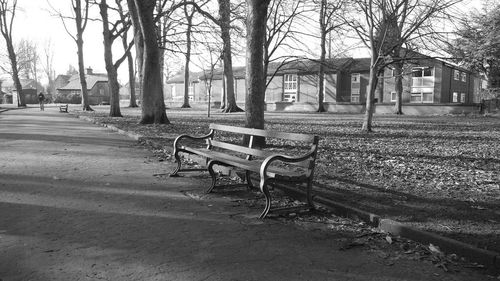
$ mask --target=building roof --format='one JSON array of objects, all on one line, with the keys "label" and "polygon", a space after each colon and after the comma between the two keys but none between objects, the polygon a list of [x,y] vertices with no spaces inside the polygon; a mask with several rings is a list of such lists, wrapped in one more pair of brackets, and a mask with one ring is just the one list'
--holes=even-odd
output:
[{"label": "building roof", "polygon": [[[298,73],[302,74],[315,73],[319,72],[320,65],[320,61],[316,59],[303,59],[286,62],[277,62],[269,64],[268,74],[274,73],[276,71],[277,74]],[[337,72],[345,70],[352,62],[354,60],[351,58],[335,58],[331,59],[327,59],[324,63],[324,72]]]},{"label": "building roof", "polygon": [[[166,81],[167,84],[173,84],[184,83],[184,73],[181,73],[174,76]],[[203,72],[191,72],[190,71],[189,76],[190,83],[198,81],[200,76],[203,75]]]},{"label": "building roof", "polygon": [[[86,74],[87,89],[89,90],[93,88],[97,82],[108,82],[108,79],[106,74]],[[76,74],[70,77],[68,84],[64,86],[57,89],[58,90],[81,90],[81,85],[80,80],[78,74]]]},{"label": "building roof", "polygon": [[370,70],[371,62],[371,58],[355,58],[357,59],[353,59],[352,63],[349,65],[348,70],[353,73],[360,72],[365,72]]},{"label": "building roof", "polygon": [[[315,73],[319,72],[319,61],[311,59],[302,59],[285,62],[273,62],[269,64],[267,73],[270,75],[277,74],[298,73],[302,74]],[[336,72],[345,70],[352,63],[353,59],[351,58],[336,58],[332,59],[327,59],[325,63],[325,72]],[[233,75],[235,79],[244,79],[246,74],[246,70],[245,66],[237,66],[233,68]],[[214,70],[212,78],[218,80],[222,79],[223,71],[221,67]],[[171,79],[166,83],[182,83],[184,80],[183,74],[182,77],[176,77],[176,79]],[[203,73],[197,77],[200,80],[205,80],[208,75],[203,75]]]},{"label": "building roof", "polygon": [[[212,75],[210,75],[210,70],[206,70],[205,72],[202,71],[198,77],[199,80],[205,80],[209,78],[211,76],[212,79],[217,80],[221,80],[223,76],[223,68],[216,68],[218,69],[214,69]],[[233,77],[236,79],[244,79],[246,74],[246,67],[244,66],[233,66]]]}]

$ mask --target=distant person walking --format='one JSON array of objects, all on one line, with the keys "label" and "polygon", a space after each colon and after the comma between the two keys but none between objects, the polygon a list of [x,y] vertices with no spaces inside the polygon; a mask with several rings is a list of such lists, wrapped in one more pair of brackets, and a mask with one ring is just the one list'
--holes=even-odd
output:
[{"label": "distant person walking", "polygon": [[44,111],[44,103],[45,97],[43,93],[41,91],[38,96],[40,108],[41,111]]}]

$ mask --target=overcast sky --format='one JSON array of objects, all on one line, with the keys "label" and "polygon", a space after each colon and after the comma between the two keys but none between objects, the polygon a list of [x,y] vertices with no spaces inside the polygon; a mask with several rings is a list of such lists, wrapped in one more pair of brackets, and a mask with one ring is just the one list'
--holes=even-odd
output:
[{"label": "overcast sky", "polygon": [[[77,53],[76,44],[66,32],[59,18],[51,15],[53,13],[49,5],[46,0],[18,0],[18,4],[19,10],[14,23],[14,40],[26,39],[34,41],[39,45],[39,53],[43,52],[45,46],[51,40],[54,57],[54,67],[56,71],[56,75],[66,73],[70,64],[77,68]],[[90,22],[88,27],[84,34],[84,43],[85,65],[91,67],[97,72],[105,72],[103,54],[101,26],[99,22]],[[49,0],[52,5],[63,12],[69,14],[71,10],[71,5],[69,0]],[[68,22],[70,28],[74,31],[74,22]]]}]

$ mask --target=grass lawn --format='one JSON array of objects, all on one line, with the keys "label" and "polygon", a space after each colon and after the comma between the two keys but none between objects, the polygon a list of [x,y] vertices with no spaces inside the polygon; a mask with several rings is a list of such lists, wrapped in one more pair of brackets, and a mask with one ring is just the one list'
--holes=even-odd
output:
[{"label": "grass lawn", "polygon": [[[352,206],[390,218],[489,250],[500,252],[500,118],[476,116],[406,116],[376,115],[373,124],[374,132],[369,134],[360,133],[363,115],[316,114],[312,113],[282,113],[268,112],[266,116],[266,129],[280,130],[320,135],[321,139],[315,181],[315,191]],[[171,147],[175,137],[181,133],[198,134],[208,132],[208,123],[220,123],[240,126],[244,125],[245,113],[223,114],[213,111],[210,118],[203,111],[173,109],[166,111],[171,125],[138,125],[140,109],[121,108],[124,118],[112,118],[106,117],[110,107],[95,107],[96,112],[79,114],[92,116],[102,122],[147,136],[148,143],[161,150],[162,146]]]}]

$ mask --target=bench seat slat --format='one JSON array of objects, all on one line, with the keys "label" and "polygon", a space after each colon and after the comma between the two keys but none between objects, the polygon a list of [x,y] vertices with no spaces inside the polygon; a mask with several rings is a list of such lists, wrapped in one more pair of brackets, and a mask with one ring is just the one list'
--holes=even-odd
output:
[{"label": "bench seat slat", "polygon": [[315,142],[316,137],[311,135],[274,131],[270,131],[259,129],[238,127],[225,125],[215,124],[210,124],[210,129],[240,134],[251,135],[263,137],[274,138],[286,139],[291,140],[305,142]]}]

